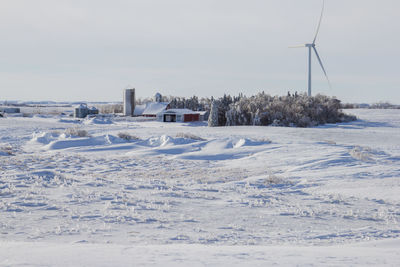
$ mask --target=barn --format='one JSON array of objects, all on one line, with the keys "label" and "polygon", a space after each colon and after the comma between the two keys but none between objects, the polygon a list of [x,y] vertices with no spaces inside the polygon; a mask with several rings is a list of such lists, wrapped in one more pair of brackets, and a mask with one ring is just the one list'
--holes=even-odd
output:
[{"label": "barn", "polygon": [[158,113],[157,116],[157,120],[163,122],[186,122],[199,121],[200,119],[200,114],[197,112],[187,109],[169,109]]}]

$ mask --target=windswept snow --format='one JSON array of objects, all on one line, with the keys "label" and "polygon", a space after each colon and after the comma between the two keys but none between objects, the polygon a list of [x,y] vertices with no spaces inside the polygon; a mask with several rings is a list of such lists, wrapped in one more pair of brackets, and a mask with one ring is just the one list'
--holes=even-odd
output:
[{"label": "windswept snow", "polygon": [[[228,265],[236,263],[318,264],[346,265],[399,264],[400,256],[395,248],[400,234],[400,115],[398,110],[351,110],[361,119],[355,122],[309,128],[259,127],[207,127],[205,123],[168,123],[112,118],[77,121],[58,116],[26,117],[9,117],[0,119],[0,144],[7,144],[12,154],[0,149],[0,231],[0,265],[28,264],[37,265],[60,265],[57,257],[44,260],[37,256],[42,253],[40,249],[51,248],[66,263],[81,248],[93,256],[105,250],[112,257],[124,257],[119,254],[126,250],[140,254],[148,248],[138,261],[145,263],[158,253],[170,264],[195,263],[196,250],[204,255],[203,264]],[[38,254],[23,257],[11,249],[19,246],[31,250],[34,246]],[[87,131],[87,135],[81,137],[68,134],[71,127]],[[130,264],[129,257],[115,261],[117,265]],[[122,132],[139,138],[130,140],[119,137]],[[313,250],[322,257],[314,262],[309,260],[313,255]],[[288,262],[272,258],[274,254],[287,258]],[[90,258],[87,263],[91,265],[102,265]],[[375,246],[382,247],[384,241],[388,249],[370,249]]]},{"label": "windswept snow", "polygon": [[[188,245],[177,244],[171,245],[136,245],[126,246],[115,244],[90,244],[82,243],[53,245],[45,242],[26,243],[16,242],[4,244],[0,243],[0,265],[9,266],[58,266],[62,265],[75,266],[188,266],[300,266],[398,266],[400,262],[398,249],[400,242],[397,240],[389,242],[369,242],[365,245],[351,245],[315,247],[311,246],[306,247],[292,246],[206,246],[194,244]],[[30,252],[28,253],[20,253],[21,250]]]}]

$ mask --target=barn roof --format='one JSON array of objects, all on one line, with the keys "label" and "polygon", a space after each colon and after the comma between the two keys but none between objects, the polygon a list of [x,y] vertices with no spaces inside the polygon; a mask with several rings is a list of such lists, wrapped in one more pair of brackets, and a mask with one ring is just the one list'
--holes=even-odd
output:
[{"label": "barn roof", "polygon": [[135,106],[134,115],[138,116],[143,115],[155,115],[160,112],[161,112],[166,109],[169,104],[169,102],[149,102],[144,104]]},{"label": "barn roof", "polygon": [[210,112],[208,111],[197,111],[197,113],[201,114],[199,115],[204,115]]},{"label": "barn roof", "polygon": [[143,112],[145,109],[146,108],[146,104],[143,104],[139,105],[135,105],[134,114],[135,116],[139,116],[143,114]]}]

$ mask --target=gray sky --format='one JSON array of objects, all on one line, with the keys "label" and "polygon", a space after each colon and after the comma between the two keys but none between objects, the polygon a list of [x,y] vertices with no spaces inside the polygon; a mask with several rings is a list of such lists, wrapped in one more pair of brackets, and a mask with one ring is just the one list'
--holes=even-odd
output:
[{"label": "gray sky", "polygon": [[[315,32],[321,7],[321,0],[196,0],[67,0],[0,0],[0,100],[44,100],[67,101],[78,100],[101,101],[122,101],[122,89],[128,86],[136,87],[138,96],[151,96],[157,91],[167,95],[192,96],[220,96],[224,93],[236,94],[240,92],[250,95],[262,90],[273,95],[284,95],[289,90],[303,92],[307,86],[307,49],[289,49],[288,46],[311,42]],[[313,60],[313,92],[336,96],[344,102],[367,102],[388,101],[400,104],[399,46],[400,0],[326,0],[325,15],[316,44],[334,87],[330,89],[314,56]]]}]

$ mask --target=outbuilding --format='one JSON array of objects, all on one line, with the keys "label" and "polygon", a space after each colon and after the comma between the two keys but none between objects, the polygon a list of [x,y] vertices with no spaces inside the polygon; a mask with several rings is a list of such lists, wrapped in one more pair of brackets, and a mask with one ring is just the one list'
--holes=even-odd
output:
[{"label": "outbuilding", "polygon": [[211,112],[207,111],[198,111],[198,112],[200,115],[200,121],[207,121],[209,116],[209,113]]},{"label": "outbuilding", "polygon": [[99,112],[97,108],[93,107],[88,107],[87,104],[81,104],[77,106],[76,106],[74,110],[74,117],[77,118],[84,118],[89,115],[95,115],[99,114]]},{"label": "outbuilding", "polygon": [[0,112],[3,113],[20,113],[20,108],[12,107],[6,107],[4,108],[0,108]]},{"label": "outbuilding", "polygon": [[163,122],[186,122],[199,121],[200,119],[200,114],[197,112],[187,109],[168,109],[157,114],[157,120]]}]

